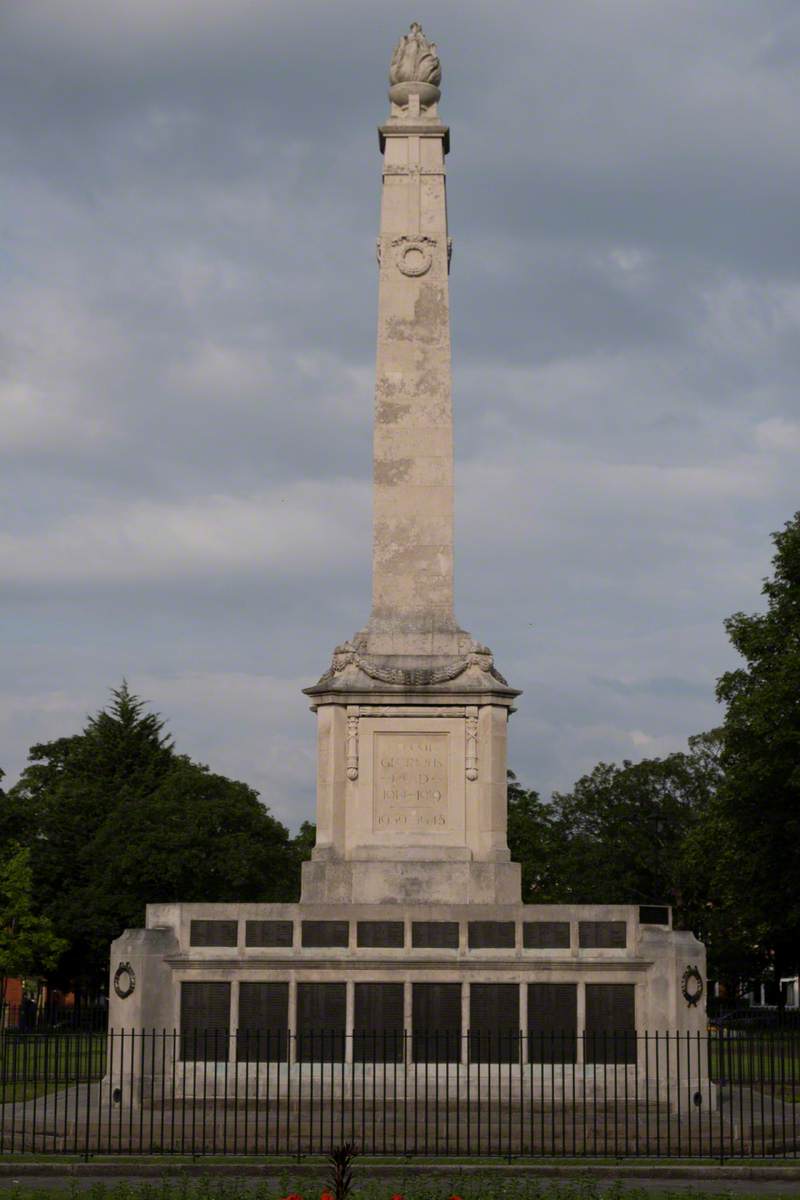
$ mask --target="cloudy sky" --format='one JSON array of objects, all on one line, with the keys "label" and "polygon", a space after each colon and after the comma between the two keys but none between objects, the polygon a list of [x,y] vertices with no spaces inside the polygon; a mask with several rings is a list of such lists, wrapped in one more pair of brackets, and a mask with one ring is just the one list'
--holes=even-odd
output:
[{"label": "cloudy sky", "polygon": [[123,676],[167,718],[180,750],[254,786],[290,826],[313,814],[313,721],[300,690],[324,670],[333,647],[363,625],[369,604],[371,431],[380,163],[375,128],[387,115],[386,70],[395,39],[416,18],[438,44],[444,70],[443,117],[452,125],[448,204],[455,249],[451,279],[457,454],[457,614],[524,694],[512,724],[511,763],[528,786],[565,789],[598,761],[665,754],[717,720],[714,679],[735,662],[721,623],[734,610],[757,610],[771,555],[770,535],[797,510],[800,445],[800,4],[784,0],[422,0],[412,8],[379,0],[6,0],[0,13],[0,271],[0,602],[4,648],[0,698],[0,763],[13,783],[33,742],[78,731]]}]

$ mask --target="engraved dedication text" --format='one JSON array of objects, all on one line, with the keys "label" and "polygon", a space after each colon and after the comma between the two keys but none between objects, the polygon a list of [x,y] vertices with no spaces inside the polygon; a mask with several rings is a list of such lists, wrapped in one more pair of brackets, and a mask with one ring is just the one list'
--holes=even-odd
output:
[{"label": "engraved dedication text", "polygon": [[448,733],[418,734],[376,733],[374,737],[374,788],[373,827],[375,832],[444,832],[448,825]]}]

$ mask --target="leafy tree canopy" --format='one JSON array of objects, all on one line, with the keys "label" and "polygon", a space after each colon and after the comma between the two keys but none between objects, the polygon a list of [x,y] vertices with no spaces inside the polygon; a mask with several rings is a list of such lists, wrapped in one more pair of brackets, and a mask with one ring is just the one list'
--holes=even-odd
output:
[{"label": "leafy tree canopy", "polygon": [[5,826],[19,830],[29,846],[38,905],[70,947],[60,960],[60,975],[98,986],[106,977],[109,942],[127,927],[142,926],[147,902],[178,900],[289,900],[297,897],[298,855],[285,827],[272,817],[249,786],[220,776],[176,753],[163,721],[123,684],[113,692],[110,706],[90,719],[81,734],[32,747],[30,764],[2,807]]},{"label": "leafy tree canopy", "polygon": [[33,881],[29,849],[11,845],[0,863],[0,1001],[5,999],[6,982],[9,978],[40,977],[51,971],[66,948],[66,942],[55,934],[49,918],[35,914],[33,902]]},{"label": "leafy tree canopy", "polygon": [[779,972],[796,967],[800,932],[800,777],[800,516],[799,512],[774,536],[773,576],[763,582],[766,612],[750,615],[736,613],[725,622],[728,635],[745,664],[719,678],[717,696],[727,709],[722,728],[722,764],[725,776],[716,816],[723,849],[714,878],[717,903],[729,914],[748,925],[751,941],[772,957]]},{"label": "leafy tree canopy", "polygon": [[688,832],[707,807],[718,783],[718,769],[708,755],[705,741],[694,740],[689,752],[632,763],[626,759],[621,765],[599,763],[590,774],[579,779],[570,793],[554,793],[552,818],[561,843],[561,899],[584,903],[670,903],[681,908],[685,886],[681,849]]},{"label": "leafy tree canopy", "polygon": [[561,864],[561,852],[563,848],[553,806],[543,801],[537,791],[524,789],[513,772],[508,771],[508,841],[512,860],[521,864],[523,903],[545,903],[561,900],[563,878]]}]

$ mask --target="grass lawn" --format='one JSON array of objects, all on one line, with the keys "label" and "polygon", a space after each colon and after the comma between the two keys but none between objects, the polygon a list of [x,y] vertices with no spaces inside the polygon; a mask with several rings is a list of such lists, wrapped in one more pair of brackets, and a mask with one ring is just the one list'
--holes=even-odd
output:
[{"label": "grass lawn", "polygon": [[709,1044],[709,1070],[712,1080],[717,1082],[721,1080],[731,1084],[776,1085],[787,1090],[786,1098],[791,1099],[790,1092],[800,1092],[800,1039],[765,1035],[758,1038],[738,1038],[710,1039]]}]

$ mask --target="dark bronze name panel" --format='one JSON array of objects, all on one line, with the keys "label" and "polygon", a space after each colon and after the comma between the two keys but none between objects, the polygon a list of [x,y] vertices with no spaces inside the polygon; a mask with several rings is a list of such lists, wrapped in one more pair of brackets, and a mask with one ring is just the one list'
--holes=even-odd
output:
[{"label": "dark bronze name panel", "polygon": [[412,1004],[413,1008],[412,1025],[412,1049],[414,1062],[436,1063],[461,1061],[461,985],[457,983],[413,983],[412,988]]},{"label": "dark bronze name panel", "polygon": [[639,920],[640,924],[651,924],[668,926],[670,923],[670,912],[668,906],[650,905],[641,905],[639,909]]},{"label": "dark bronze name panel", "polygon": [[437,949],[448,948],[457,949],[459,944],[459,931],[457,922],[421,922],[413,921],[412,926],[412,947],[417,948],[432,948]]},{"label": "dark bronze name panel", "polygon": [[621,949],[626,947],[626,921],[579,921],[579,948],[608,948]]},{"label": "dark bronze name panel", "polygon": [[194,947],[236,947],[237,943],[238,923],[234,920],[191,920],[190,927],[190,945]]},{"label": "dark bronze name panel", "polygon": [[575,1063],[577,1058],[577,985],[572,983],[533,983],[528,985],[528,1049],[530,1062],[557,1063]]},{"label": "dark bronze name panel", "polygon": [[491,948],[504,949],[513,949],[515,945],[515,922],[505,922],[484,920],[482,921],[469,921],[468,926],[468,944],[470,949],[487,949]]},{"label": "dark bronze name panel", "polygon": [[585,1062],[590,1063],[635,1063],[637,1058],[637,1044],[635,1006],[635,984],[596,984],[586,983],[585,1044]]},{"label": "dark bronze name panel", "polygon": [[519,1061],[520,1049],[519,1021],[520,1015],[518,984],[509,983],[472,983],[469,990],[470,1034],[470,1061],[479,1063],[484,1062],[511,1063]]},{"label": "dark bronze name panel", "polygon": [[285,982],[244,982],[240,982],[238,1025],[236,1044],[237,1061],[265,1062],[286,1061],[288,1044],[288,1013],[289,985]]},{"label": "dark bronze name panel", "polygon": [[357,921],[357,947],[403,948],[404,944],[404,923],[400,921]]},{"label": "dark bronze name panel", "polygon": [[403,1060],[404,1038],[404,988],[402,983],[356,983],[354,987],[354,1010],[353,1057],[356,1062],[398,1062]]},{"label": "dark bronze name panel", "polygon": [[293,943],[293,922],[289,921],[263,920],[246,920],[245,943],[247,947],[291,947]]},{"label": "dark bronze name panel", "polygon": [[181,1037],[180,1056],[183,1061],[227,1061],[229,1050],[230,1008],[231,987],[229,982],[191,982],[181,982],[180,1003]]},{"label": "dark bronze name panel", "polygon": [[324,947],[347,947],[349,943],[349,925],[348,921],[302,920],[302,946],[319,948]]},{"label": "dark bronze name panel", "polygon": [[570,925],[568,921],[535,921],[537,922],[523,922],[523,947],[527,949],[570,949]]},{"label": "dark bronze name panel", "polygon": [[346,983],[297,983],[297,1032],[296,1049],[298,1062],[343,1062],[345,1057],[346,1010]]}]

